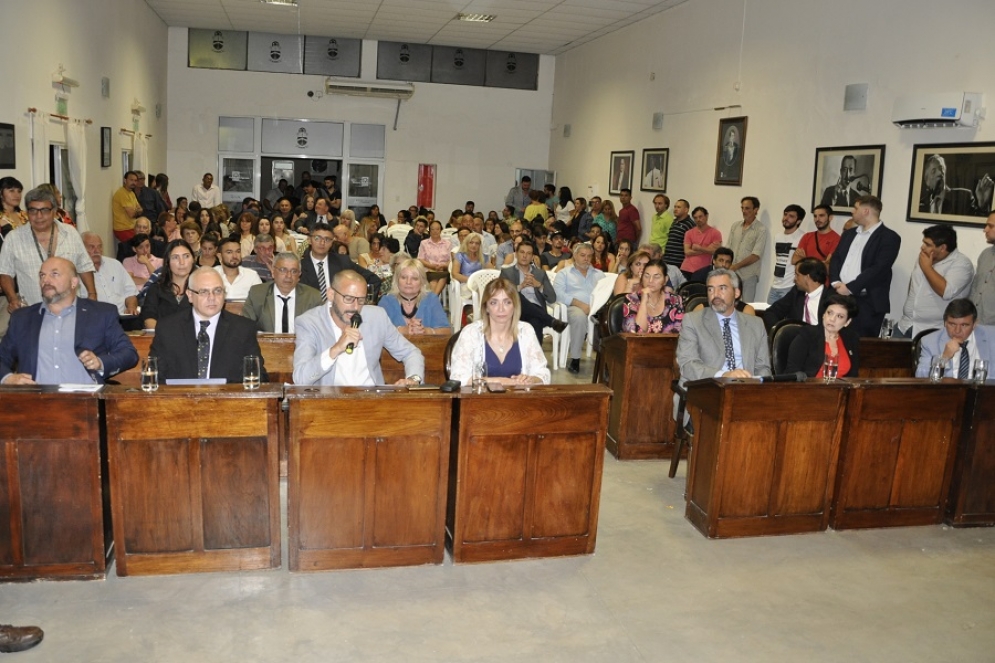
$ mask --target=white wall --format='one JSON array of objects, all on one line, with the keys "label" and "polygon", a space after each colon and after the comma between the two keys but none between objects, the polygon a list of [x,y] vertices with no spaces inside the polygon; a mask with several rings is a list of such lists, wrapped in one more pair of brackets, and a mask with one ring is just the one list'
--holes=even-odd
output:
[{"label": "white wall", "polygon": [[[546,168],[549,150],[549,119],[551,114],[554,58],[541,57],[538,91],[527,91],[417,83],[414,98],[401,104],[397,131],[393,130],[397,101],[336,96],[308,99],[307,90],[323,90],[324,76],[191,69],[187,67],[187,29],[169,29],[169,61],[168,94],[170,99],[168,169],[175,191],[189,191],[205,171],[217,172],[218,116],[252,116],[361,122],[386,125],[386,172],[383,207],[388,218],[415,202],[418,163],[437,163],[436,209],[448,212],[472,198],[480,210],[499,209],[509,188],[514,185],[514,168]],[[376,42],[364,42],[364,71],[370,70],[370,59],[375,57]]]},{"label": "white wall", "polygon": [[[811,208],[815,148],[830,146],[886,144],[882,192],[884,221],[904,238],[892,286],[892,313],[900,310],[926,225],[905,222],[913,143],[995,141],[995,81],[989,64],[995,60],[995,40],[990,38],[995,6],[990,0],[962,0],[946,3],[918,0],[693,0],[557,57],[550,166],[577,197],[594,185],[603,197],[607,193],[609,151],[633,149],[639,162],[642,148],[669,147],[671,160],[667,192],[671,199],[683,198],[709,209],[712,223],[727,237],[731,224],[740,219],[739,199],[748,194],[761,198],[763,220],[769,228],[780,229],[781,209],[793,202]],[[990,113],[978,130],[900,130],[890,123],[893,99],[900,94],[948,91],[984,91]],[[718,119],[741,115],[749,116],[743,187],[713,186]],[[843,112],[844,86],[851,83],[869,83],[870,91],[867,111]],[[962,251],[974,260],[985,244],[980,229],[957,227]],[[644,221],[652,214],[652,193],[633,192]],[[773,266],[768,254],[760,291],[765,295]],[[665,112],[663,130],[651,130],[652,112]],[[715,112],[713,107],[741,104],[743,109]],[[561,137],[564,123],[573,125],[570,139]],[[802,230],[813,229],[808,217]]]},{"label": "white wall", "polygon": [[[37,107],[49,142],[65,142],[65,125],[47,120],[47,114],[56,112],[55,89],[50,78],[61,62],[66,67],[66,75],[80,82],[80,87],[70,89],[68,116],[94,120],[87,130],[87,216],[90,227],[104,236],[106,248],[109,241],[111,224],[110,203],[113,192],[122,185],[120,150],[131,145],[131,137],[119,135],[120,128],[132,129],[131,105],[136,96],[147,109],[139,130],[151,134],[149,166],[153,173],[165,169],[166,119],[155,119],[155,104],[166,102],[166,26],[143,0],[116,0],[112,2],[81,2],[77,0],[35,0],[28,2],[5,1],[0,29],[0,61],[2,65],[0,104],[0,121],[15,124],[17,169],[0,171],[0,176],[16,176],[28,190],[34,185],[32,177],[27,107]],[[100,168],[100,126],[112,127],[113,156],[111,168]],[[101,96],[100,81],[109,76],[112,90],[109,100]]]}]

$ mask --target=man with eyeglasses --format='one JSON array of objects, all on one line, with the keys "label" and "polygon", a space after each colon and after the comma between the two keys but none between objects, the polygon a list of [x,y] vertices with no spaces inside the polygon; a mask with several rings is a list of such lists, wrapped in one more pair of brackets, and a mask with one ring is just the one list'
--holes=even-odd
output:
[{"label": "man with eyeglasses", "polygon": [[243,256],[241,266],[255,272],[264,284],[273,280],[274,259],[276,244],[273,236],[267,233],[261,233],[255,236],[253,254],[247,256]]},{"label": "man with eyeglasses", "polygon": [[326,224],[316,224],[310,235],[310,248],[301,259],[301,282],[318,290],[325,298],[329,296],[328,289],[332,278],[340,271],[348,269],[358,272],[366,280],[371,292],[380,292],[381,279],[371,272],[353,263],[347,255],[331,253],[332,242],[335,240],[332,228]]},{"label": "man with eyeglasses", "polygon": [[[156,334],[150,349],[150,356],[159,357],[159,380],[224,378],[227,383],[241,383],[243,376],[243,356],[262,356],[256,335],[256,325],[250,320],[224,310],[225,290],[221,274],[211,268],[203,267],[193,272],[188,281],[186,295],[193,306],[157,321]],[[261,366],[261,382],[269,381],[265,366]]]},{"label": "man with eyeglasses", "polygon": [[[94,277],[94,266],[77,231],[73,228],[56,221],[55,213],[57,206],[54,194],[40,188],[34,188],[24,196],[29,223],[13,230],[6,236],[0,256],[0,285],[9,302],[8,309],[11,313],[23,305],[39,304],[42,300],[42,293],[38,279],[39,271],[44,261],[55,256],[65,258],[73,264],[80,280],[85,286],[90,300],[98,300]],[[18,289],[13,283],[17,277]]]},{"label": "man with eyeglasses", "polygon": [[305,312],[321,305],[324,301],[319,291],[300,282],[300,259],[293,253],[285,252],[277,255],[274,262],[272,282],[259,284],[250,288],[242,312],[243,316],[255,322],[258,332],[294,334],[296,318]]},{"label": "man with eyeglasses", "polygon": [[[398,332],[383,307],[366,305],[367,283],[358,272],[348,269],[337,273],[329,286],[328,305],[309,310],[297,319],[293,379],[296,385],[349,386],[364,386],[383,385],[385,381],[380,365],[381,352],[385,348],[398,361],[403,363],[406,376],[394,384],[412,386],[421,384],[424,374],[424,357],[420,350]],[[361,316],[361,321],[353,319],[357,314]]]}]

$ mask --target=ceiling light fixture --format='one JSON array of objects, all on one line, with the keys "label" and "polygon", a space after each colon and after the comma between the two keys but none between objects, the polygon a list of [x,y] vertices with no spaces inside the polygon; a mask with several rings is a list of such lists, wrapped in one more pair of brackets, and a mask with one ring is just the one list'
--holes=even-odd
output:
[{"label": "ceiling light fixture", "polygon": [[297,0],[259,0],[264,4],[280,6],[289,7],[297,7],[298,5]]},{"label": "ceiling light fixture", "polygon": [[498,18],[494,15],[469,13],[468,13],[458,13],[457,20],[469,22],[490,22]]}]

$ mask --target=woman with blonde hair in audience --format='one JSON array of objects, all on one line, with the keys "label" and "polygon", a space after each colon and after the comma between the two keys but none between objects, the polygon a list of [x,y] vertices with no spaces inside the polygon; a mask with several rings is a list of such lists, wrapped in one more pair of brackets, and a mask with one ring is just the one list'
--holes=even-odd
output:
[{"label": "woman with blonde hair in audience", "polygon": [[613,290],[613,295],[628,294],[639,290],[643,270],[652,258],[648,252],[640,250],[630,257],[626,270],[617,276]]},{"label": "woman with blonde hair in audience", "polygon": [[380,300],[379,304],[387,313],[391,321],[403,335],[422,335],[427,334],[448,335],[452,333],[448,318],[437,295],[430,290],[424,266],[418,259],[408,258],[399,263],[395,269],[390,292]]},{"label": "woman with blonde hair in audience", "polygon": [[355,230],[349,240],[349,251],[350,257],[354,262],[358,262],[360,255],[369,253],[371,249],[371,245],[370,240],[379,228],[378,222],[371,217],[364,217]]},{"label": "woman with blonde hair in audience", "polygon": [[282,241],[285,248],[281,251],[296,253],[297,249],[296,241],[292,234],[287,229],[286,221],[283,216],[279,214],[274,214],[270,220],[270,223],[273,237],[277,240],[277,246]]},{"label": "woman with blonde hair in audience", "polygon": [[356,229],[357,225],[356,217],[354,211],[350,209],[346,209],[341,212],[339,219],[339,225],[344,225],[352,232]]},{"label": "woman with blonde hair in audience", "polygon": [[602,210],[594,219],[594,224],[602,229],[602,234],[607,234],[609,238],[613,243],[616,239],[618,217],[612,201],[605,199],[602,204]]},{"label": "woman with blonde hair in audience", "polygon": [[213,219],[220,226],[222,231],[229,233],[233,230],[232,217],[232,213],[226,204],[222,203],[209,210]]},{"label": "woman with blonde hair in audience", "polygon": [[490,266],[489,262],[482,252],[482,236],[471,231],[462,241],[458,251],[451,262],[450,271],[452,278],[461,283],[461,291],[464,297],[469,296],[469,291],[466,285],[470,276],[474,273]]},{"label": "woman with blonde hair in audience", "polygon": [[521,321],[521,305],[516,286],[506,279],[500,277],[489,282],[484,288],[482,295],[482,319],[463,328],[453,350],[450,377],[465,384],[471,383],[475,366],[486,366],[486,381],[512,385],[549,384],[550,374],[544,353],[531,325]]}]

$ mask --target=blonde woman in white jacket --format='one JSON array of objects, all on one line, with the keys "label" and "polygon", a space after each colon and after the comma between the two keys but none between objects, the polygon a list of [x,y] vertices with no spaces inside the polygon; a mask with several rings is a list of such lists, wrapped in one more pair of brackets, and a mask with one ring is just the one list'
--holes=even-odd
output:
[{"label": "blonde woman in white jacket", "polygon": [[545,356],[531,326],[520,321],[520,302],[516,287],[504,278],[497,278],[486,285],[482,294],[482,320],[472,323],[462,330],[452,353],[450,377],[464,384],[470,384],[474,365],[484,363],[487,367],[487,381],[510,385],[524,385],[549,384],[550,375]]}]

